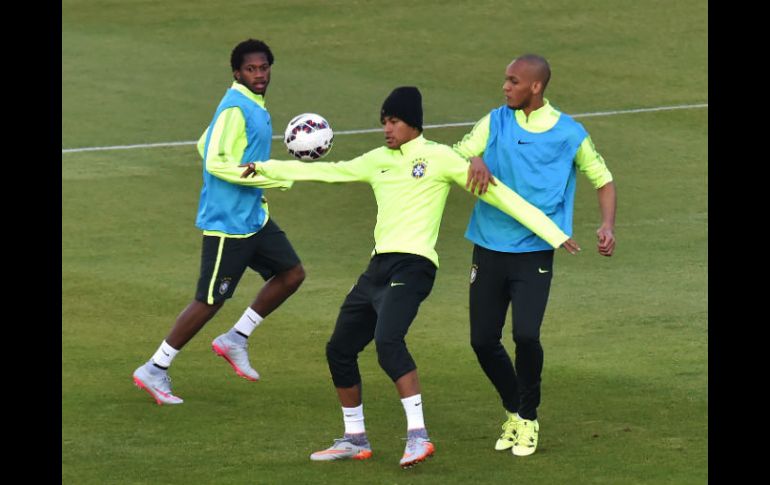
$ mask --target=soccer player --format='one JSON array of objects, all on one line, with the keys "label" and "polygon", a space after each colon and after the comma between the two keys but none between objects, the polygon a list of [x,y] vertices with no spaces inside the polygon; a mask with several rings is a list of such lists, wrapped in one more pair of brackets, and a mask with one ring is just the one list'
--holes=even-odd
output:
[{"label": "soccer player", "polygon": [[[375,341],[379,364],[394,383],[404,408],[407,421],[407,443],[400,465],[406,469],[434,454],[434,444],[430,441],[423,417],[423,401],[416,365],[407,349],[404,339],[421,302],[430,294],[439,262],[435,247],[442,215],[451,183],[464,185],[469,164],[449,147],[425,139],[422,135],[422,96],[416,87],[398,87],[385,99],[380,114],[386,145],[346,162],[310,163],[270,160],[263,163],[250,163],[242,176],[258,173],[272,179],[292,181],[309,180],[328,182],[366,182],[372,186],[378,207],[377,221],[374,232],[375,245],[369,265],[345,298],[332,335],[326,347],[327,360],[342,409],[345,434],[327,449],[311,454],[311,460],[364,459],[371,457],[372,451],[365,431],[358,355],[371,341]],[[500,183],[482,197],[539,234],[554,248],[563,244],[572,254],[578,249],[576,244],[540,211]]]},{"label": "soccer player", "polygon": [[[226,92],[199,144],[203,159],[203,180],[196,224],[203,232],[200,274],[194,300],[182,311],[168,335],[148,362],[136,369],[133,375],[136,385],[148,392],[158,404],[181,404],[183,400],[173,394],[167,370],[178,352],[217,312],[227,299],[231,298],[247,266],[258,273],[267,281],[232,329],[212,340],[212,350],[229,363],[238,375],[250,381],[257,381],[260,374],[249,365],[248,338],[260,323],[298,289],[305,276],[301,262],[285,234],[269,215],[267,205],[262,196],[262,188],[247,186],[240,177],[242,162],[269,158],[272,135],[270,116],[265,107],[265,94],[269,84],[274,57],[268,45],[258,40],[249,39],[238,44],[231,53],[231,65],[235,81]],[[263,181],[260,187],[276,187],[287,188],[292,184]]]},{"label": "soccer player", "polygon": [[[533,231],[489,204],[482,197],[475,204],[465,236],[474,243],[469,294],[470,306],[471,345],[483,370],[499,394],[506,414],[503,431],[495,446],[496,450],[512,449],[513,455],[526,456],[535,452],[538,443],[539,425],[537,418],[543,360],[540,332],[553,273],[553,245]],[[597,191],[602,223],[597,231],[599,254],[611,257],[615,247],[614,227],[615,223],[616,193],[612,176],[583,126],[555,108],[543,96],[551,74],[548,62],[542,56],[527,54],[513,60],[506,68],[503,89],[507,104],[495,109],[478,121],[470,133],[454,145],[454,149],[473,163],[466,182],[481,193],[496,179],[509,186],[555,221],[565,233],[571,235],[577,169],[584,173]],[[512,305],[512,330],[516,351],[514,366],[501,341],[508,305]]]}]

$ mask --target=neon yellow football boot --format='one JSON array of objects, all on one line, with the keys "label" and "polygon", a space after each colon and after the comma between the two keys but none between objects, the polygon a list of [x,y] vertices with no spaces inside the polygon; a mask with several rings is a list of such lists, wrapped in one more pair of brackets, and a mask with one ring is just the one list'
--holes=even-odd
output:
[{"label": "neon yellow football boot", "polygon": [[537,420],[531,420],[521,419],[517,431],[518,431],[516,439],[513,445],[512,453],[517,456],[527,456],[533,454],[537,447],[538,441],[539,425]]},{"label": "neon yellow football boot", "polygon": [[521,420],[518,415],[518,413],[511,413],[506,411],[508,418],[503,424],[502,427],[503,432],[495,445],[495,450],[501,451],[509,449],[513,447],[517,436],[517,428]]}]

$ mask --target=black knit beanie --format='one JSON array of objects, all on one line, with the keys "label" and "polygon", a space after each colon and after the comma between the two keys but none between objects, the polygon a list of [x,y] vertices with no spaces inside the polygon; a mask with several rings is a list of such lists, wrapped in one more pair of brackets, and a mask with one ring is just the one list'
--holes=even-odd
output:
[{"label": "black knit beanie", "polygon": [[422,132],[423,119],[422,102],[421,94],[417,87],[411,86],[402,86],[394,89],[385,100],[382,106],[380,120],[383,121],[385,116],[394,116]]}]

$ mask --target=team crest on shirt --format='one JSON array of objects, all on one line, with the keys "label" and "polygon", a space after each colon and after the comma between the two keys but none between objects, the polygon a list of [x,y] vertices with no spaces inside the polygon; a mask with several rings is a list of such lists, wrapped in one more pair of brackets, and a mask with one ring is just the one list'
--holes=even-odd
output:
[{"label": "team crest on shirt", "polygon": [[476,264],[472,264],[470,272],[470,281],[471,285],[475,281],[477,274],[478,270],[478,266]]},{"label": "team crest on shirt", "polygon": [[413,177],[417,179],[421,178],[425,175],[427,168],[427,160],[423,158],[418,158],[412,161],[413,166],[411,173]]},{"label": "team crest on shirt", "polygon": [[218,292],[219,290],[220,295],[224,295],[227,291],[229,287],[231,282],[231,278],[228,277],[223,279],[220,284],[219,287]]}]

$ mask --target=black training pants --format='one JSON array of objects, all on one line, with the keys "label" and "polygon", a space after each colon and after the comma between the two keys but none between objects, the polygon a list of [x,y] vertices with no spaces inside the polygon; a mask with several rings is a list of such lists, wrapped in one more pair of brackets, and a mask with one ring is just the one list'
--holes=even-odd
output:
[{"label": "black training pants", "polygon": [[[519,253],[507,253],[494,251],[474,245],[470,287],[470,312],[471,344],[483,370],[498,392],[507,411],[519,413],[522,418],[533,420],[537,418],[537,408],[540,402],[540,387],[543,362],[543,351],[540,341],[540,329],[548,298],[553,270],[553,250]],[[505,317],[509,304],[512,305],[512,329],[515,346],[515,368],[501,341]]]}]

